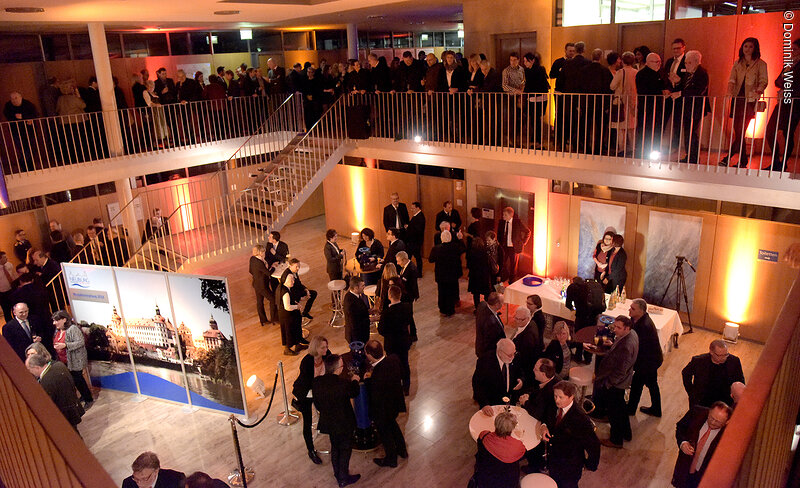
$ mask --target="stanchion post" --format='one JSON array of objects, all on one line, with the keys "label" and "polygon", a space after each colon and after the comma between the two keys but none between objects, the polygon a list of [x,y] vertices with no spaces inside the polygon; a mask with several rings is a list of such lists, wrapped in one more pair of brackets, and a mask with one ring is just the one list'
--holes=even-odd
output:
[{"label": "stanchion post", "polygon": [[283,365],[283,361],[278,361],[278,368],[282,392],[283,394],[283,401],[284,411],[278,417],[278,424],[285,426],[291,425],[297,422],[299,418],[297,412],[290,409],[286,388]]},{"label": "stanchion post", "polygon": [[253,480],[255,473],[254,468],[245,468],[243,461],[236,425],[236,417],[231,413],[229,420],[231,427],[234,445],[236,455],[238,464],[238,468],[236,468],[229,474],[228,479],[229,484],[233,486],[247,488],[247,483]]}]

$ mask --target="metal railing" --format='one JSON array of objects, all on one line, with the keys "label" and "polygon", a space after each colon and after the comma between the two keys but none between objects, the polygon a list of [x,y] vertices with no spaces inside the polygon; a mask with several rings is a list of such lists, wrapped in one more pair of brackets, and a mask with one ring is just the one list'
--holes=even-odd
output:
[{"label": "metal railing", "polygon": [[797,379],[800,374],[800,274],[795,279],[777,318],[754,369],[755,374],[749,379],[745,392],[737,405],[701,480],[700,488],[756,488],[786,486],[787,478],[794,476],[795,482],[790,486],[796,486],[797,472],[790,474],[792,459],[799,454],[791,450],[794,432],[800,405],[800,391],[797,387]]},{"label": "metal railing", "polygon": [[143,107],[5,122],[0,123],[0,156],[2,160],[2,171],[6,176],[128,155],[165,152],[179,148],[202,146],[229,139],[249,136],[255,134],[264,121],[287,99],[288,94],[271,94],[271,95],[200,101]]},{"label": "metal railing", "polygon": [[792,133],[800,119],[800,102],[787,104],[784,98],[765,98],[755,101],[729,97],[667,97],[660,95],[629,96],[606,94],[514,94],[477,92],[473,93],[380,93],[354,94],[346,97],[347,110],[364,110],[370,120],[369,137],[414,141],[434,146],[476,148],[540,155],[574,157],[602,156],[615,158],[625,164],[646,161],[650,164],[687,164],[699,171],[730,174],[753,174],[787,178],[799,171],[792,140],[786,141],[786,133]]}]

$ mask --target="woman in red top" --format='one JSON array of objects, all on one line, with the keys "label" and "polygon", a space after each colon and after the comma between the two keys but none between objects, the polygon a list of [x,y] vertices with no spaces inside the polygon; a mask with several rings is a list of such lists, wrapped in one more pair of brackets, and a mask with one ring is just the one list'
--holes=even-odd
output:
[{"label": "woman in red top", "polygon": [[502,412],[495,417],[495,432],[483,431],[478,437],[478,450],[476,457],[475,472],[472,479],[476,488],[515,488],[519,487],[520,472],[519,461],[526,453],[525,445],[519,440],[510,436],[517,424],[517,419],[515,415],[509,412]]}]

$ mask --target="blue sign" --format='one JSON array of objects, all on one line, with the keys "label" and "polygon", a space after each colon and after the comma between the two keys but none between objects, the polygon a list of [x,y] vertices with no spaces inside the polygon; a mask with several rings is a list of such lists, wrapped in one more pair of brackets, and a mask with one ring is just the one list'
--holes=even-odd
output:
[{"label": "blue sign", "polygon": [[773,262],[778,262],[779,253],[776,251],[767,250],[759,249],[758,254],[758,260]]}]

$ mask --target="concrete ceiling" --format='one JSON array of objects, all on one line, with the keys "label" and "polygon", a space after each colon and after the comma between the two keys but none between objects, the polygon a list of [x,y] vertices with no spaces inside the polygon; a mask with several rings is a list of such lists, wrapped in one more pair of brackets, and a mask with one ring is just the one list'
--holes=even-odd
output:
[{"label": "concrete ceiling", "polygon": [[[178,0],[171,2],[154,0],[27,0],[23,7],[41,7],[45,12],[31,13],[11,13],[0,9],[0,31],[61,32],[85,28],[87,22],[103,22],[108,30],[129,30],[133,31],[235,29],[246,27],[302,28],[342,28],[349,23],[356,23],[360,29],[382,30],[402,28],[415,31],[453,29],[462,19],[461,0],[222,0]],[[2,8],[21,6],[21,2],[5,4]],[[221,11],[239,11],[231,15],[217,15]]]}]

